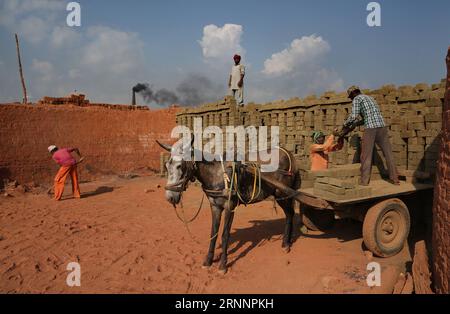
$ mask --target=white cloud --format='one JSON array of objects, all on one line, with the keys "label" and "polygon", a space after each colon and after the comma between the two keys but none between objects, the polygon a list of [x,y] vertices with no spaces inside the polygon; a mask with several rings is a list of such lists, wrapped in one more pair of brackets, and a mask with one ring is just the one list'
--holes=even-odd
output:
[{"label": "white cloud", "polygon": [[143,63],[143,44],[137,34],[120,31],[108,27],[100,26],[88,28],[87,37],[88,41],[87,45],[82,48],[82,56],[79,64],[90,69],[94,68],[101,72],[108,73],[115,75],[123,75],[140,67]]},{"label": "white cloud", "polygon": [[323,93],[324,91],[331,90],[339,91],[343,89],[344,82],[334,70],[327,68],[324,64],[324,58],[331,49],[329,43],[320,36],[310,35],[295,39],[291,43],[289,47],[274,54],[265,60],[263,70],[253,75],[254,79],[252,83],[246,85],[250,88],[247,93],[252,101],[265,102],[277,99],[287,99],[293,97],[304,97],[316,93]]},{"label": "white cloud", "polygon": [[59,0],[5,0],[5,8],[18,14],[42,10],[60,10],[65,8],[65,3]]},{"label": "white cloud", "polygon": [[[221,27],[213,24],[203,26],[203,36],[198,42],[202,50],[203,61],[209,66],[205,68],[204,75],[212,82],[218,82],[220,87],[215,88],[207,92],[218,96],[214,97],[218,99],[222,98],[226,93],[227,85],[226,87],[227,81],[233,61],[234,54],[240,54],[242,57],[242,62],[246,67],[247,71],[250,68],[245,59],[245,50],[241,44],[243,33],[243,26],[235,24],[225,24]],[[210,99],[214,99],[211,95]]]},{"label": "white cloud", "polygon": [[61,14],[65,14],[65,4],[63,1],[55,0],[3,0],[0,6],[0,25],[5,27],[11,31],[11,32],[18,33],[20,37],[34,44],[41,42],[49,36],[51,30],[55,23],[57,16]]},{"label": "white cloud", "polygon": [[[96,26],[77,28],[70,28],[65,25],[65,17],[67,13],[65,9],[67,2],[58,0],[0,0],[0,25],[13,34],[17,32],[21,41],[32,43],[32,47],[24,45],[24,51],[34,50],[31,54],[35,59],[31,60],[29,71],[26,70],[26,57],[24,61],[27,82],[30,82],[29,94],[34,95],[33,102],[45,95],[63,96],[76,90],[84,93],[93,101],[115,102],[120,103],[129,102],[131,88],[140,78],[144,77],[145,63],[143,48],[143,43],[137,34],[118,30],[110,27],[102,26]],[[15,96],[16,92],[6,91],[12,95],[1,93],[1,99],[8,99]],[[0,82],[12,75],[5,71],[0,71]]]},{"label": "white cloud", "polygon": [[34,58],[31,64],[31,71],[28,79],[31,83],[31,87],[29,90],[30,98],[34,98],[35,94],[37,99],[45,95],[52,95],[52,92],[55,92],[56,88],[60,84],[57,76],[57,72],[53,64],[48,61],[38,59]]},{"label": "white cloud", "polygon": [[63,47],[72,46],[79,44],[81,37],[80,33],[77,32],[73,30],[68,27],[62,26],[56,26],[53,30],[51,34],[51,43],[54,48],[59,48]]},{"label": "white cloud", "polygon": [[303,36],[302,38],[293,40],[289,47],[277,53],[273,54],[270,58],[265,60],[264,64],[264,68],[262,72],[266,75],[274,77],[294,72],[295,71],[301,71],[304,66],[308,67],[315,63],[325,54],[330,51],[330,47],[328,43],[319,36],[312,35],[310,36]]},{"label": "white cloud", "polygon": [[204,26],[203,31],[203,36],[199,43],[202,48],[203,57],[207,61],[212,63],[216,62],[221,63],[231,63],[233,55],[237,53],[245,56],[245,50],[241,45],[241,39],[243,32],[243,28],[241,25],[231,24],[225,24],[222,28],[212,24]]},{"label": "white cloud", "polygon": [[336,72],[322,68],[313,74],[307,85],[307,91],[314,92],[318,90],[337,91],[341,91],[344,87],[344,83],[343,79],[339,77],[339,76]]},{"label": "white cloud", "polygon": [[30,43],[36,43],[41,42],[44,38],[48,36],[49,30],[49,25],[42,19],[38,17],[31,16],[26,18],[22,20],[18,23],[17,32],[18,30],[19,37],[27,39]]},{"label": "white cloud", "polygon": [[70,69],[68,73],[69,78],[73,79],[80,78],[81,76],[81,71],[79,69],[73,68],[75,69]]},{"label": "white cloud", "polygon": [[48,75],[52,73],[54,69],[52,64],[50,62],[46,61],[42,61],[37,59],[33,59],[32,62],[32,69],[42,75]]}]

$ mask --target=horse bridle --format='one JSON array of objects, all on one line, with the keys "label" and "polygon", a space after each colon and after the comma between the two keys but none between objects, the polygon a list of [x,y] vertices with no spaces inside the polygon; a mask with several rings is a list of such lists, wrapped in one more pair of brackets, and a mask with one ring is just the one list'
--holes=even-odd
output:
[{"label": "horse bridle", "polygon": [[194,181],[195,179],[196,162],[194,161],[188,161],[182,160],[182,165],[181,163],[182,171],[183,173],[181,178],[177,182],[170,184],[165,185],[165,190],[176,192],[180,193],[185,191],[187,188],[189,181]]}]

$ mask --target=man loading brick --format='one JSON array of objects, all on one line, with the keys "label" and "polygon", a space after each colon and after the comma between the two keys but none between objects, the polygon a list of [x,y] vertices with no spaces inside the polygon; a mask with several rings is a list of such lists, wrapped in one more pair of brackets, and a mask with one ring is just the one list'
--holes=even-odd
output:
[{"label": "man loading brick", "polygon": [[330,135],[325,141],[325,135],[320,131],[315,131],[312,136],[313,138],[313,143],[310,149],[311,169],[312,171],[323,170],[327,169],[329,160],[328,155],[331,152],[336,151],[342,149],[344,137],[340,137],[337,144],[334,144],[334,135]]},{"label": "man loading brick", "polygon": [[360,115],[363,119],[364,125],[364,130],[361,147],[361,176],[360,185],[368,186],[370,180],[372,165],[373,151],[376,143],[379,145],[385,157],[389,174],[389,182],[396,185],[400,185],[391,147],[388,135],[388,131],[378,105],[372,97],[362,94],[358,86],[351,86],[347,92],[348,96],[352,101],[352,111],[349,117],[344,123],[343,128],[348,127],[353,124],[357,120]]},{"label": "man loading brick", "polygon": [[[53,159],[61,166],[58,172],[55,177],[54,182],[54,199],[58,201],[60,200],[64,191],[64,186],[68,175],[70,174],[72,183],[72,190],[74,198],[80,198],[80,193],[78,181],[77,164],[83,161],[83,158],[78,148],[63,148],[59,149],[54,144],[48,147],[49,154],[50,153]],[[75,159],[70,153],[75,152],[80,158],[78,162]]]},{"label": "man loading brick", "polygon": [[240,64],[241,56],[236,54],[233,58],[235,63],[232,68],[229,78],[228,86],[230,90],[230,94],[234,97],[238,105],[242,106],[244,104],[243,87],[243,82],[245,74],[245,69],[244,65]]}]

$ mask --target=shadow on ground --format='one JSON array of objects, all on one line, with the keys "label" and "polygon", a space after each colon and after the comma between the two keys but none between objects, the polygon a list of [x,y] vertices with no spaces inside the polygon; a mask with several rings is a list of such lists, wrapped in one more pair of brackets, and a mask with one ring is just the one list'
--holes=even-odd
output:
[{"label": "shadow on ground", "polygon": [[109,193],[113,191],[114,189],[113,187],[105,186],[100,186],[95,190],[90,192],[82,193],[81,198],[85,198],[94,196],[106,193]]},{"label": "shadow on ground", "polygon": [[357,239],[362,237],[362,223],[355,220],[349,219],[340,219],[336,220],[332,228],[322,233],[317,234],[310,232],[304,235],[305,238],[319,239],[323,239],[336,238],[341,242],[345,242]]},{"label": "shadow on ground", "polygon": [[[231,238],[229,254],[237,252],[246,245],[247,246],[234,260],[230,262],[230,266],[240,259],[244,257],[255,248],[262,245],[266,242],[275,240],[280,242],[280,250],[285,223],[285,218],[280,219],[270,220],[259,220],[249,221],[253,224],[249,227],[240,229],[236,229],[231,233],[230,238]],[[362,237],[361,230],[362,227],[360,222],[344,219],[336,221],[334,227],[326,232],[318,234],[314,234],[310,233],[306,234],[302,234],[299,230],[299,217],[296,215],[294,222],[292,241],[293,244],[300,236],[313,239],[322,239],[337,238],[339,241],[344,242],[354,240]]]},{"label": "shadow on ground", "polygon": [[[282,219],[268,220],[254,220],[249,222],[253,225],[249,227],[235,230],[231,232],[230,239],[230,247],[233,247],[228,251],[229,255],[238,251],[247,244],[250,243],[239,255],[230,262],[229,266],[232,266],[235,262],[244,257],[252,250],[268,241],[275,240],[280,240],[280,250],[281,248],[281,242],[284,230],[285,220],[283,217]],[[293,243],[297,239],[299,235],[294,233],[293,238]]]}]

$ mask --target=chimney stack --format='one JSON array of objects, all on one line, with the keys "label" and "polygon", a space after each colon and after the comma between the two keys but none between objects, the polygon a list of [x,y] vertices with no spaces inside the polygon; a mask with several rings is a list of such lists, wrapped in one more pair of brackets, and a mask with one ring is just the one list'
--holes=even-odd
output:
[{"label": "chimney stack", "polygon": [[135,93],[134,89],[132,89],[132,106],[136,106],[136,100]]}]

